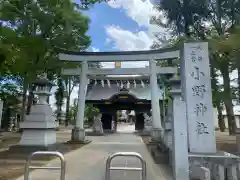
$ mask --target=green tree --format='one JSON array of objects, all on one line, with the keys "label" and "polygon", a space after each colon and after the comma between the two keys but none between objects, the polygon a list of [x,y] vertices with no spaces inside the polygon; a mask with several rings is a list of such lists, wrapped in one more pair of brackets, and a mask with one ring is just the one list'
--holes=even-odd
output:
[{"label": "green tree", "polygon": [[[163,25],[167,28],[172,28],[176,31],[172,34],[180,36],[184,35],[191,39],[209,41],[211,54],[210,58],[212,67],[211,70],[215,72],[215,71],[219,70],[223,78],[224,97],[223,102],[224,102],[227,113],[229,128],[229,133],[234,135],[236,127],[234,115],[233,111],[232,96],[232,90],[230,84],[230,79],[229,75],[231,71],[235,68],[237,68],[233,66],[233,57],[232,55],[235,50],[231,47],[233,45],[225,44],[234,29],[236,29],[237,22],[239,22],[239,3],[238,1],[228,0],[220,0],[200,1],[182,0],[184,1],[176,0],[162,0],[157,8],[165,12],[167,19],[166,24],[162,23],[160,18],[154,18],[156,24]],[[218,92],[218,88],[217,84],[213,84],[214,92]],[[217,107],[220,107],[221,98],[214,103],[218,103]],[[220,98],[220,96],[213,96],[216,98]],[[217,109],[221,112],[221,107]]]},{"label": "green tree", "polygon": [[78,78],[74,76],[65,76],[63,77],[66,88],[66,116],[65,125],[68,126],[68,122],[70,122],[70,118],[71,114],[70,109],[70,100],[71,94],[74,88],[79,82],[79,78]]},{"label": "green tree", "polygon": [[99,114],[99,109],[95,107],[91,104],[87,104],[85,108],[85,117],[89,124],[91,124],[93,122],[93,118]]},{"label": "green tree", "polygon": [[60,122],[60,118],[62,114],[62,107],[64,103],[65,92],[64,83],[63,85],[63,80],[60,78],[58,78],[58,88],[55,93],[55,97],[56,103],[55,102],[57,109],[57,118],[58,122]]},{"label": "green tree", "polygon": [[[46,72],[51,75],[57,74],[61,68],[76,65],[71,63],[60,62],[57,57],[58,52],[63,50],[80,51],[84,50],[90,45],[90,38],[86,33],[88,29],[89,19],[84,15],[81,12],[77,5],[70,0],[1,0],[0,13],[1,28],[0,35],[0,42],[1,46],[0,51],[2,61],[1,66],[1,72],[10,73],[23,79],[23,84],[22,119],[25,119],[26,95],[29,90],[31,93],[33,88],[31,82],[36,79],[36,75]],[[29,103],[31,103],[31,97]]]},{"label": "green tree", "polygon": [[3,102],[3,106],[2,123],[2,127],[0,128],[7,129],[9,125],[9,123],[10,117],[14,110],[15,112],[18,107],[16,106],[20,103],[20,99],[18,98],[20,95],[21,89],[16,82],[6,81],[6,80],[10,80],[6,78],[4,78],[5,82],[3,81],[1,81],[0,86],[0,98]]}]

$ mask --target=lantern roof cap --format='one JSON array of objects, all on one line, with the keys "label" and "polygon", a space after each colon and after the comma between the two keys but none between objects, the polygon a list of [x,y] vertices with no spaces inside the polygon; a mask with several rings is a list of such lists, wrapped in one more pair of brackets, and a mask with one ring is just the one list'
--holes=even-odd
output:
[{"label": "lantern roof cap", "polygon": [[40,78],[36,80],[32,83],[36,85],[42,86],[46,85],[47,86],[54,86],[55,84],[46,78]]}]

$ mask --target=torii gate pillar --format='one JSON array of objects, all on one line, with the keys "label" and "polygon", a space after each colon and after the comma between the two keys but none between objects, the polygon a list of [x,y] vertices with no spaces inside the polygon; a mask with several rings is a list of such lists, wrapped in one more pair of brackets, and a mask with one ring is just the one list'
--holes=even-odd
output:
[{"label": "torii gate pillar", "polygon": [[158,96],[158,87],[159,89],[157,82],[156,62],[157,61],[151,60],[150,59],[149,63],[151,71],[150,79],[151,91],[151,98],[152,116],[152,127],[153,125],[152,132],[152,136],[153,140],[158,141],[160,141],[163,136],[163,131],[161,123],[160,108]]},{"label": "torii gate pillar", "polygon": [[85,137],[84,120],[84,118],[85,102],[87,87],[87,78],[88,64],[85,60],[82,64],[80,80],[78,98],[77,116],[74,129],[72,131],[72,141],[84,142],[86,141]]}]

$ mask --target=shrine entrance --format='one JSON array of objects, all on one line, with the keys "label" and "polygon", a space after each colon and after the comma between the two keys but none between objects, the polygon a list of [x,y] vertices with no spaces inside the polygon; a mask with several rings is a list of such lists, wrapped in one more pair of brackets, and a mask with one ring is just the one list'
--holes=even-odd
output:
[{"label": "shrine entrance", "polygon": [[[164,130],[162,126],[163,118],[160,101],[164,95],[163,91],[160,87],[159,78],[158,78],[160,74],[169,75],[177,75],[178,71],[178,67],[161,67],[157,65],[157,61],[179,58],[180,52],[172,48],[166,48],[161,50],[141,51],[117,52],[65,52],[59,54],[59,59],[63,61],[81,62],[81,67],[73,69],[62,69],[62,75],[80,76],[80,80],[78,96],[78,106],[76,122],[75,126],[72,132],[72,140],[77,141],[85,141],[84,116],[85,102],[101,101],[101,105],[108,104],[114,94],[120,93],[120,90],[124,88],[129,89],[129,94],[135,95],[140,102],[132,104],[134,102],[123,103],[119,101],[112,102],[112,105],[101,108],[106,111],[107,107],[118,107],[118,109],[127,104],[131,104],[133,109],[149,105],[149,103],[144,103],[144,101],[151,102],[151,124],[151,133],[153,140],[158,141],[163,136]],[[141,68],[121,68],[121,65],[116,67],[116,64],[121,64],[122,61],[148,61],[148,66]],[[115,68],[97,68],[93,67],[88,63],[93,63],[96,62],[115,62]],[[96,120],[97,127],[102,135],[101,114]],[[110,115],[104,115],[105,119],[110,119]],[[103,126],[106,128],[110,128],[109,124]],[[129,76],[124,79],[123,76]],[[144,110],[149,109],[150,108],[144,108]],[[92,104],[98,104],[97,102]],[[125,106],[124,109],[128,109]],[[111,77],[115,76],[115,78]]]},{"label": "shrine entrance", "polygon": [[[105,132],[113,132],[117,131],[117,124],[119,121],[119,116],[117,115],[117,111],[122,110],[130,111],[134,111],[135,115],[133,118],[133,122],[135,125],[135,130],[144,130],[144,113],[150,114],[151,106],[151,93],[148,82],[149,82],[148,77],[143,77],[135,78],[134,80],[129,77],[124,79],[119,77],[116,78],[111,78],[111,87],[109,88],[106,84],[102,84],[101,81],[94,80],[89,83],[88,87],[88,91],[86,97],[86,104],[91,104],[100,110],[100,112],[102,115],[101,121],[102,121],[103,128]],[[133,80],[136,84],[134,88],[134,86],[128,87],[124,87],[128,83],[133,83]],[[159,89],[160,95],[163,93],[161,89]],[[120,85],[116,82],[123,83]],[[141,78],[141,80],[138,79]]]}]

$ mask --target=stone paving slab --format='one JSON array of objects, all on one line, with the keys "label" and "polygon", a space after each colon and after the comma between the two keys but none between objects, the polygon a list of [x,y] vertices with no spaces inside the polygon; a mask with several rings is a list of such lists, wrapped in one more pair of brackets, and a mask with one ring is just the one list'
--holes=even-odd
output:
[{"label": "stone paving slab", "polygon": [[[166,167],[157,165],[154,163],[145,145],[140,137],[134,134],[125,133],[118,133],[105,136],[89,137],[92,141],[92,143],[72,152],[65,155],[65,158],[67,162],[66,176],[66,180],[105,180],[105,165],[107,157],[111,154],[115,152],[123,151],[132,152],[139,152],[143,156],[146,161],[147,165],[147,180],[171,180],[172,176],[165,169]],[[31,173],[30,180],[59,180],[59,171],[36,170]],[[140,180],[140,172],[111,172],[111,180]],[[127,158],[118,158],[112,161],[112,166],[133,166],[140,167],[139,160],[134,159],[129,157]],[[57,165],[59,164],[58,160],[53,160],[47,165]],[[16,180],[23,180],[23,177],[21,177]]]}]

